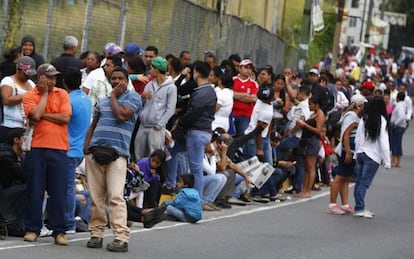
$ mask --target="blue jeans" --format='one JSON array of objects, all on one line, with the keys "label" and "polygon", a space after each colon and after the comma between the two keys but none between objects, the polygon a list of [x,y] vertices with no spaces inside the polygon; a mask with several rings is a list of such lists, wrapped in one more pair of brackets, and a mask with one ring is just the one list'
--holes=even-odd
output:
[{"label": "blue jeans", "polygon": [[171,157],[167,162],[167,171],[166,184],[168,187],[175,188],[178,174],[178,170],[180,162],[180,156],[182,160],[182,156],[181,153],[186,153],[186,145],[184,141],[178,141],[180,140],[176,141],[174,147],[169,150],[171,155]]},{"label": "blue jeans", "polygon": [[75,215],[81,217],[87,224],[89,221],[91,216],[90,213],[91,200],[90,195],[88,190],[83,190],[85,191],[80,191],[79,194],[83,194],[85,197],[86,201],[86,205],[82,207],[80,199],[76,199],[76,211]]},{"label": "blue jeans", "polygon": [[240,137],[240,136],[244,135],[245,130],[247,129],[250,122],[250,118],[249,117],[241,116],[235,116],[234,119],[234,123],[236,131],[236,137]]},{"label": "blue jeans", "polygon": [[244,180],[244,179],[241,175],[237,174],[235,174],[235,188],[233,193],[233,197],[236,198],[240,198],[240,197],[242,193],[241,192],[241,188],[240,190],[239,186]]},{"label": "blue jeans", "polygon": [[184,212],[182,210],[175,207],[171,205],[168,205],[166,211],[167,215],[171,216],[182,222],[186,222],[188,221],[186,217],[185,216]]},{"label": "blue jeans", "polygon": [[75,158],[67,157],[67,167],[68,173],[67,171],[68,180],[66,200],[66,205],[65,220],[67,228],[67,230],[76,230],[75,218],[76,200],[75,196],[76,192],[75,185],[75,179],[76,167],[82,162],[83,158]]},{"label": "blue jeans", "polygon": [[204,183],[204,190],[202,199],[202,203],[204,204],[208,204],[213,203],[224,186],[226,184],[227,178],[224,174],[217,174],[213,175],[206,175],[203,177]]},{"label": "blue jeans", "polygon": [[25,171],[27,175],[27,188],[30,206],[28,208],[25,221],[26,231],[35,233],[39,235],[43,224],[42,217],[42,207],[45,190],[49,194],[48,204],[48,216],[51,228],[54,236],[66,232],[65,216],[68,175],[66,151],[53,149],[41,148],[34,148],[27,153],[24,165]]},{"label": "blue jeans", "polygon": [[199,193],[200,197],[203,197],[203,163],[204,151],[206,144],[210,143],[211,137],[211,133],[205,131],[195,130],[189,130],[186,136],[186,144],[189,161],[190,166],[190,170],[194,177],[195,182],[194,187]]},{"label": "blue jeans", "polygon": [[401,127],[394,127],[393,129],[392,127],[391,143],[391,147],[392,155],[395,156],[401,156],[403,155],[402,144],[402,140],[404,132],[405,132],[405,128]]},{"label": "blue jeans", "polygon": [[[293,185],[296,191],[299,192],[302,190],[303,180],[304,174],[304,170],[303,157],[299,155],[296,155],[295,159],[297,163],[296,164],[295,169],[296,167],[295,174]],[[299,138],[292,134],[287,137],[282,139],[278,148],[282,151],[287,150],[294,150],[298,148],[299,144],[300,138]]]},{"label": "blue jeans", "polygon": [[364,153],[358,153],[356,163],[356,181],[354,190],[355,208],[355,212],[362,212],[365,208],[364,200],[365,196],[367,190],[371,184],[373,179],[374,178],[379,166],[379,164],[373,160]]}]

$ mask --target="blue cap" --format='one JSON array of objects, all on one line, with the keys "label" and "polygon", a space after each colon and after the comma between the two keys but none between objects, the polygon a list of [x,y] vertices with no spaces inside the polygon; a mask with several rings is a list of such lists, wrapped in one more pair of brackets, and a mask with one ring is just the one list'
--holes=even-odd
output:
[{"label": "blue cap", "polygon": [[126,56],[131,56],[137,54],[141,55],[143,54],[143,50],[140,48],[138,44],[134,42],[129,42],[131,43],[127,43],[124,48],[124,52]]}]

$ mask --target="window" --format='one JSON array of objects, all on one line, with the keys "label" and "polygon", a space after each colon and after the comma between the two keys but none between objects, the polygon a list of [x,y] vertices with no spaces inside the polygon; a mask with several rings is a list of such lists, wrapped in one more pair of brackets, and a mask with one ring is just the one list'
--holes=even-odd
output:
[{"label": "window", "polygon": [[352,8],[358,8],[359,6],[359,0],[352,0],[351,5]]},{"label": "window", "polygon": [[351,28],[356,27],[357,22],[357,18],[355,17],[349,17],[349,27]]}]

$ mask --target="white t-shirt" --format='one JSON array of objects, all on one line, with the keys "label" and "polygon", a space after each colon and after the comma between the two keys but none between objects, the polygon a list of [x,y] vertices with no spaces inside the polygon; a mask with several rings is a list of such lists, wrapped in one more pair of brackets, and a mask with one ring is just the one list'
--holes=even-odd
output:
[{"label": "white t-shirt", "polygon": [[[24,126],[23,116],[21,103],[17,104],[11,105],[3,105],[3,108],[4,120],[1,125],[7,127],[13,128],[17,128],[18,127],[23,128]],[[27,91],[19,86],[12,76],[8,76],[8,77],[3,78],[0,84],[0,87],[8,86],[13,88],[12,94],[13,96],[18,95],[24,95]],[[29,79],[28,81],[32,88],[35,86],[34,82]]]},{"label": "white t-shirt", "polygon": [[365,66],[366,72],[366,76],[369,77],[373,77],[371,76],[376,75],[376,68],[373,66]]},{"label": "white t-shirt", "polygon": [[[96,83],[96,81],[105,81],[106,77],[105,78],[105,73],[103,69],[104,68],[97,68],[89,73],[86,77],[87,78],[83,81],[82,86],[90,90],[92,89],[92,88]],[[86,72],[85,73],[86,75]]]},{"label": "white t-shirt", "polygon": [[219,110],[216,111],[214,116],[214,120],[212,123],[212,128],[213,130],[218,127],[225,129],[227,133],[229,129],[229,117],[231,113],[233,106],[233,92],[231,89],[225,88],[221,89],[220,87],[216,87],[215,90],[217,98],[217,103],[221,106]]},{"label": "white t-shirt", "polygon": [[259,120],[260,121],[267,123],[269,125],[261,132],[262,138],[263,138],[267,136],[269,128],[269,126],[273,117],[273,106],[274,105],[265,103],[260,100],[257,100],[253,109],[249,125],[245,132],[246,135],[253,131],[256,127]]}]

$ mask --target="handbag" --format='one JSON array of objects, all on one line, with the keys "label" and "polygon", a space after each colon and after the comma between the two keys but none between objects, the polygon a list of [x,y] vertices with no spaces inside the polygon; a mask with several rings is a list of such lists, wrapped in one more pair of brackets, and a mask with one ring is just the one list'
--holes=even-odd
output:
[{"label": "handbag", "polygon": [[95,146],[90,149],[90,150],[93,156],[93,158],[98,164],[102,165],[106,165],[114,161],[119,158],[119,156],[114,148],[110,147],[102,146]]},{"label": "handbag", "polygon": [[24,139],[22,145],[22,150],[27,152],[31,150],[32,138],[33,140],[34,125],[30,126],[31,127],[26,128],[24,135]]}]

